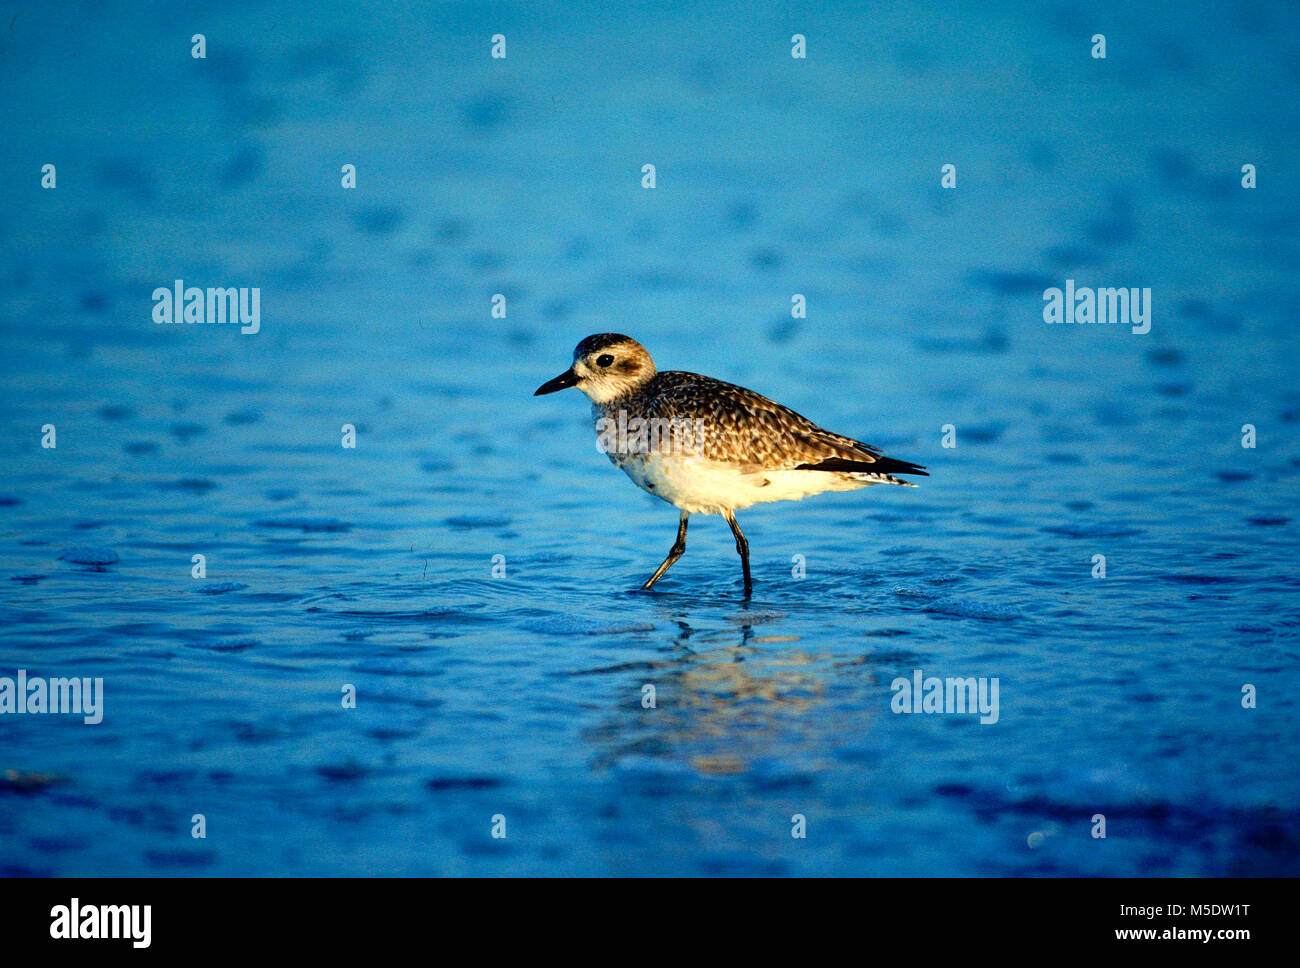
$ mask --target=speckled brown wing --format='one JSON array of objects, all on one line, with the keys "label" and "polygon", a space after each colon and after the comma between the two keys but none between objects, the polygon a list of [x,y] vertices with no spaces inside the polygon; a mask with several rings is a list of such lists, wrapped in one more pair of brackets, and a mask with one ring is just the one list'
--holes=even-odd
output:
[{"label": "speckled brown wing", "polygon": [[710,459],[773,469],[801,469],[837,472],[906,473],[926,473],[917,465],[884,457],[876,448],[823,429],[801,415],[753,391],[705,376],[679,371],[665,371],[653,377],[640,397],[644,416],[688,418],[702,417],[705,421],[703,454]]}]

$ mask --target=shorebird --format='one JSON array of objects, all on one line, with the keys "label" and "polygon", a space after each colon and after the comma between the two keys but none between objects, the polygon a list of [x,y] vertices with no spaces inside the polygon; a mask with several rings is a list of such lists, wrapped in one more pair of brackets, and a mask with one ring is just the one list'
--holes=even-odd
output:
[{"label": "shorebird", "polygon": [[586,337],[575,347],[571,368],[536,389],[535,397],[575,386],[591,400],[600,449],[641,488],[680,509],[677,538],[666,558],[641,588],[648,591],[683,554],[690,514],[720,514],[729,523],[742,564],[744,594],[752,594],[748,545],[733,512],[763,502],[800,499],[820,492],[850,490],[881,483],[914,487],[897,474],[928,476],[923,466],[883,456],[878,449],[824,429],[795,412],[749,389],[691,372],[658,371],[648,351],[635,340],[621,334],[605,333]]}]

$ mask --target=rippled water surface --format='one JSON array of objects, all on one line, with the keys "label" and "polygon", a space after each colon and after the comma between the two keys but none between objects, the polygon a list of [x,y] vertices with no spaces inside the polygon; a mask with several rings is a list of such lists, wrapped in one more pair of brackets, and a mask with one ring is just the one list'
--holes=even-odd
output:
[{"label": "rippled water surface", "polygon": [[[527,12],[522,6],[447,5],[334,20],[326,13],[213,5],[199,22],[166,8],[130,17],[95,6],[16,18],[0,39],[3,208],[0,212],[0,675],[103,676],[105,719],[0,715],[0,870],[9,873],[869,873],[1296,873],[1297,821],[1297,429],[1300,16],[1292,4],[1184,5],[1167,21],[1112,3],[1087,16],[1066,3],[1030,13],[915,4],[868,17],[843,6],[765,14],[720,10]],[[533,399],[584,335],[610,329],[642,340],[663,368],[697,370],[765,392],[823,424],[930,467],[918,489],[877,488],[742,511],[757,587],[746,602],[731,538],[721,518],[694,517],[686,555],[651,594],[634,593],[673,543],[676,510],[635,488],[596,451],[586,401],[574,391]],[[1044,324],[1041,292],[1070,278],[1082,285],[1152,287],[1152,332]],[[261,331],[152,323],[150,293],[180,278],[190,285],[261,287]],[[999,719],[891,713],[892,681],[924,674],[999,678]],[[202,28],[209,57],[193,60],[186,38]],[[1105,62],[1087,56],[1096,30],[1110,38]],[[809,37],[807,61],[788,56],[793,32]],[[495,32],[508,35],[507,60],[487,56]],[[38,188],[43,163],[57,164],[57,189]],[[957,165],[958,188],[939,188],[941,164]],[[1257,165],[1258,188],[1240,187],[1241,164]],[[357,165],[357,189],[340,188],[341,165]],[[791,319],[791,294],[807,296],[807,319]]]}]

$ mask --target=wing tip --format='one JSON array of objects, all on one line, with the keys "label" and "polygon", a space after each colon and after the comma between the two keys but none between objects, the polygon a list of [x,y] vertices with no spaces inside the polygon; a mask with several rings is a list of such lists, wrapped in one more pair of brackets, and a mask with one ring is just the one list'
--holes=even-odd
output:
[{"label": "wing tip", "polygon": [[[919,476],[930,476],[924,466],[901,460],[880,456],[870,461],[835,458],[829,458],[815,462],[799,464],[795,469],[870,475],[886,478],[896,474]],[[908,484],[902,480],[895,483]],[[912,483],[907,486],[917,486]]]}]

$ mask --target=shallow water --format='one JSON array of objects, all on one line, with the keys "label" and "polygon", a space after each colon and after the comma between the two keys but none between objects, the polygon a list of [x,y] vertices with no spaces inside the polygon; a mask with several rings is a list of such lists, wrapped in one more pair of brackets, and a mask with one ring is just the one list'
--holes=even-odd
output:
[{"label": "shallow water", "polygon": [[[16,19],[0,44],[6,204],[0,214],[0,460],[0,675],[103,676],[105,719],[0,715],[0,802],[0,869],[7,873],[869,873],[1295,873],[1297,869],[1297,550],[1297,142],[1300,16],[1291,4],[1194,5],[1159,23],[1122,4],[1027,13],[917,5],[867,17],[834,6],[771,16],[718,11],[532,13],[501,4],[368,14],[357,21],[217,4],[204,16],[209,58],[189,57],[193,16],[106,14],[99,6]],[[664,368],[704,371],[771,395],[819,422],[930,467],[918,489],[876,487],[741,512],[754,557],[755,595],[744,601],[732,541],[721,518],[693,518],[687,553],[651,595],[634,593],[673,543],[676,510],[637,490],[596,451],[586,401],[575,392],[533,399],[583,335],[612,329],[635,336]],[[153,324],[151,292],[174,281],[262,288],[262,332]],[[1044,324],[1041,291],[1070,277],[1083,285],[1152,287],[1152,331]],[[892,681],[924,674],[999,678],[1000,718],[891,713]],[[1088,58],[1088,36],[1106,30],[1108,60]],[[491,61],[487,37],[507,33],[508,59]],[[807,61],[788,57],[792,32],[810,37]],[[944,162],[958,164],[958,189],[938,188]],[[46,161],[58,164],[58,189],[37,187]],[[1239,187],[1242,163],[1258,165],[1259,188]],[[358,165],[357,190],[338,187],[343,163]],[[793,292],[807,295],[808,318],[789,317]],[[507,295],[507,319],[489,315],[492,293]],[[657,188],[639,187],[644,163],[658,165]]]}]

